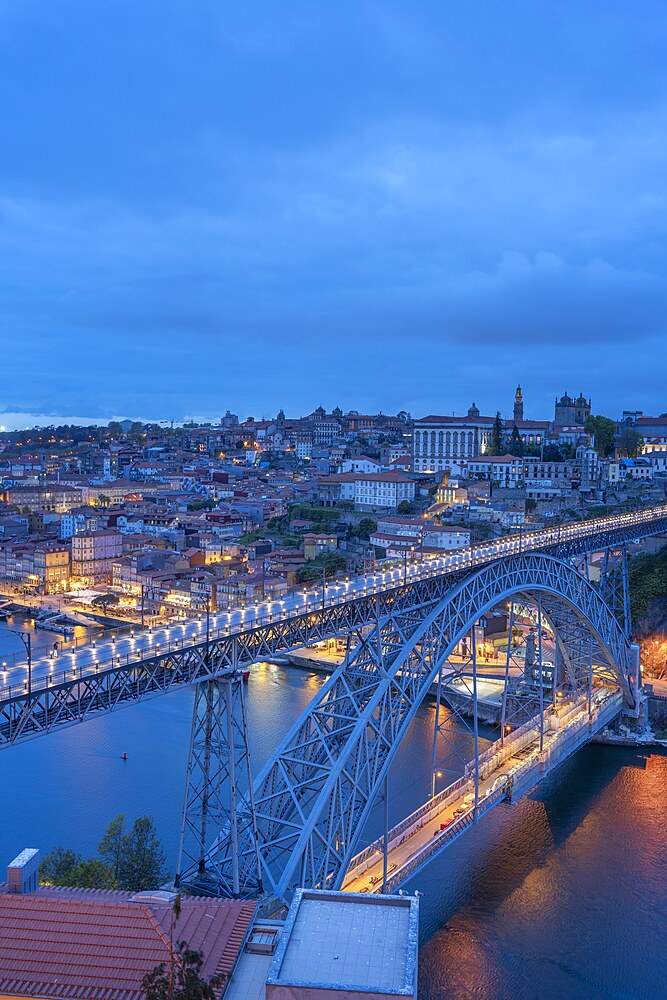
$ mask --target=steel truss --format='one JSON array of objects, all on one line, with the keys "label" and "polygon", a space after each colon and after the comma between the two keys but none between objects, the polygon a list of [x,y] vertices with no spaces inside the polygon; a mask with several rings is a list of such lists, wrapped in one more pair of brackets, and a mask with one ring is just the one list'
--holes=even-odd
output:
[{"label": "steel truss", "polygon": [[603,599],[615,614],[626,635],[630,638],[632,631],[628,570],[628,559],[627,546],[623,545],[619,548],[605,548],[599,588]]},{"label": "steel truss", "polygon": [[[449,578],[449,589],[416,607],[404,608],[398,600],[362,635],[348,661],[329,679],[258,776],[254,789],[258,833],[256,839],[247,823],[239,842],[239,866],[250,869],[259,853],[260,869],[254,880],[279,899],[289,899],[297,886],[340,888],[371,808],[407,728],[444,662],[481,615],[517,593],[540,594],[556,631],[563,630],[562,645],[569,641],[570,612],[595,645],[606,672],[622,691],[628,705],[634,706],[636,697],[633,655],[622,629],[595,589],[570,564],[547,555],[532,553],[500,560],[459,581]],[[207,848],[204,867],[211,876],[211,892],[217,870],[225,872],[218,890],[222,895],[230,881],[231,836],[224,831]],[[569,665],[574,681],[581,666],[577,653]]]},{"label": "steel truss", "polygon": [[[31,692],[19,684],[0,692],[0,748],[46,734],[147,698],[161,695],[175,688],[222,676],[236,665],[248,666],[254,662],[334,636],[353,633],[389,616],[415,608],[425,610],[448,593],[456,582],[475,573],[477,567],[494,565],[488,556],[474,552],[473,567],[439,572],[433,568],[433,576],[393,585],[388,589],[349,600],[332,601],[322,609],[280,618],[248,628],[242,625],[210,635],[210,661],[205,665],[206,641],[189,644],[176,642],[154,655],[138,655],[112,666],[65,671],[62,681],[56,679],[62,672],[54,666],[53,677],[33,683]],[[640,523],[623,522],[620,526],[605,526],[605,519],[591,522],[590,531],[573,538],[557,536],[538,550],[565,560],[586,552],[622,547],[633,538],[667,532],[667,515],[665,506],[643,511]],[[497,562],[504,565],[517,557],[508,555]]]},{"label": "steel truss", "polygon": [[[262,886],[257,880],[258,856],[244,864],[238,850],[239,841],[247,834],[257,843],[251,769],[248,746],[243,674],[237,670],[221,678],[205,681],[197,685],[195,701],[177,871],[194,891],[206,894],[213,878],[216,891],[233,898],[246,897],[261,892]],[[231,847],[230,857],[220,859],[213,870],[206,867],[206,845],[210,839],[224,837]],[[175,880],[178,888],[181,876]]]}]

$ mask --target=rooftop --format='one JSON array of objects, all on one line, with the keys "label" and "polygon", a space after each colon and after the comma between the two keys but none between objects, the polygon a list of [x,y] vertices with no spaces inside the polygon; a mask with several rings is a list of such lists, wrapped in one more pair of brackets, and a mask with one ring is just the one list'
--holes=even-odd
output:
[{"label": "rooftop", "polygon": [[[42,888],[28,895],[11,895],[0,891],[0,993],[39,997],[86,998],[90,1000],[139,1000],[143,996],[140,987],[143,976],[169,957],[170,902],[159,894],[133,894],[121,892]],[[174,931],[174,940],[187,939],[189,946],[204,953],[203,975],[230,974],[254,912],[254,903],[225,900],[183,899],[181,914]]]},{"label": "rooftop", "polygon": [[267,987],[271,985],[359,991],[386,996],[416,996],[416,976],[418,913],[418,900],[408,896],[368,896],[363,894],[307,890],[297,890],[287,918],[286,927],[267,978]]}]

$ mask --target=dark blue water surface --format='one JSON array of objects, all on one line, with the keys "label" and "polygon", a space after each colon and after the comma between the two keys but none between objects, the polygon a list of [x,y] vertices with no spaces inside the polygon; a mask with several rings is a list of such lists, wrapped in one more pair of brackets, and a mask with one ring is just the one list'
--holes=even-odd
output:
[{"label": "dark blue water surface", "polygon": [[[667,998],[667,757],[592,745],[582,751],[534,793],[513,806],[500,806],[405,887],[421,891],[420,999],[571,998],[592,999]],[[47,850],[59,843],[91,855],[109,820],[121,810],[131,819],[146,813],[153,815],[172,870],[175,862],[191,717],[192,691],[179,691],[5,751],[0,758],[0,867],[27,845]],[[248,686],[248,712],[254,764],[262,763],[322,683],[321,676],[295,669],[256,664]],[[399,753],[390,780],[390,816],[392,823],[424,801],[429,793],[433,706],[421,708]],[[438,760],[450,781],[461,764],[455,753],[441,745]],[[365,842],[380,831],[381,805],[371,819]]]}]

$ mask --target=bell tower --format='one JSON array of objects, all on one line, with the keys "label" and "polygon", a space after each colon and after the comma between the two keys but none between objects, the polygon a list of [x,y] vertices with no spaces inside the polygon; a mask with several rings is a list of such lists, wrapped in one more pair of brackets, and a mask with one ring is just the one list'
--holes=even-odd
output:
[{"label": "bell tower", "polygon": [[515,423],[524,419],[524,414],[522,390],[520,385],[518,385],[515,393],[513,414]]}]

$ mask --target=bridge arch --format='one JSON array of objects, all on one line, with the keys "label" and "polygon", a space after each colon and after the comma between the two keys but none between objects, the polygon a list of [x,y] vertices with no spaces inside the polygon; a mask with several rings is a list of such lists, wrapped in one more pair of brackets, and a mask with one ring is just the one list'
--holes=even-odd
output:
[{"label": "bridge arch", "polygon": [[[379,619],[370,633],[362,636],[347,663],[332,675],[259,774],[254,784],[261,877],[264,888],[287,900],[297,886],[340,887],[372,807],[406,731],[444,661],[481,615],[502,601],[520,593],[549,595],[552,616],[562,607],[587,630],[629,704],[633,703],[635,684],[632,650],[617,620],[593,586],[568,563],[543,554],[531,553],[494,562],[458,582],[438,601]],[[231,865],[231,849],[223,836],[212,850],[212,868]],[[251,866],[257,855],[254,841],[241,845],[241,858]]]}]

